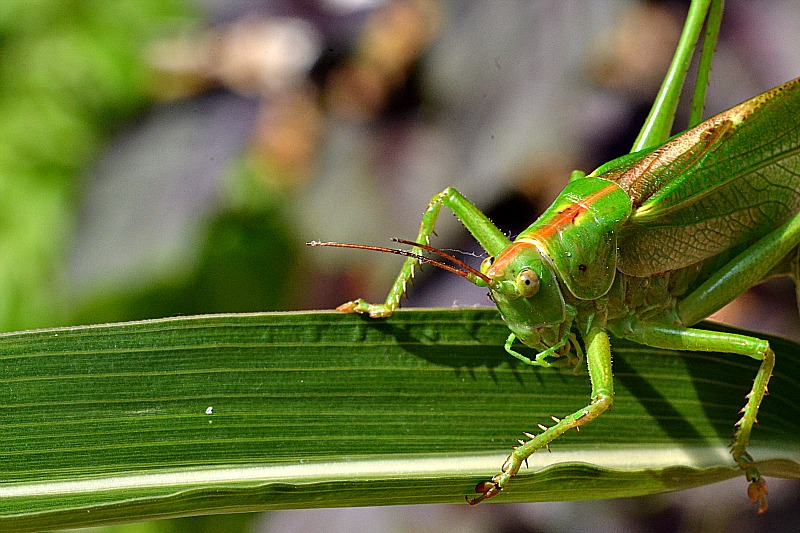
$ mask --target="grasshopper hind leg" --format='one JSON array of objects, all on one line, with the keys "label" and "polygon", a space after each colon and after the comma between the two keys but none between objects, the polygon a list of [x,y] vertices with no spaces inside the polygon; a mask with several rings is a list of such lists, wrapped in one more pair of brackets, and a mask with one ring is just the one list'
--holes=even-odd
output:
[{"label": "grasshopper hind leg", "polygon": [[752,500],[759,503],[759,513],[766,509],[766,483],[761,477],[753,461],[745,451],[752,429],[755,424],[759,406],[767,391],[767,386],[775,361],[774,354],[767,341],[744,336],[692,329],[688,327],[698,322],[724,306],[743,290],[774,276],[791,276],[796,285],[800,279],[800,214],[796,214],[784,224],[776,228],[736,256],[678,303],[678,317],[686,327],[641,328],[638,334],[645,344],[657,347],[733,353],[749,356],[761,362],[741,418],[738,422],[731,449],[733,457],[745,473],[750,483],[748,494]]},{"label": "grasshopper hind leg", "polygon": [[663,349],[668,349],[736,354],[750,357],[760,362],[759,368],[750,391],[746,396],[747,401],[741,412],[742,416],[735,424],[735,430],[730,447],[733,459],[745,475],[749,483],[748,495],[753,502],[759,504],[758,512],[764,512],[766,508],[767,485],[751,456],[746,451],[752,430],[755,425],[759,408],[767,392],[767,388],[775,363],[775,355],[768,341],[740,334],[657,324],[639,324],[627,338],[645,345]]}]

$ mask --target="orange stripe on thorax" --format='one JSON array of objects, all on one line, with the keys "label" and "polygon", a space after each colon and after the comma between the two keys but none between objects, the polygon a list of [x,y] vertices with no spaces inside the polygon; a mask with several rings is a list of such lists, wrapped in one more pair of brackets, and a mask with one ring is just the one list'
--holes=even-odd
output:
[{"label": "orange stripe on thorax", "polygon": [[576,218],[589,209],[595,202],[619,188],[616,184],[610,183],[609,185],[579,201],[575,202],[567,207],[556,215],[553,220],[544,226],[536,228],[529,235],[525,232],[521,234],[518,240],[534,239],[540,242],[545,242],[562,228],[570,224],[573,224]]}]

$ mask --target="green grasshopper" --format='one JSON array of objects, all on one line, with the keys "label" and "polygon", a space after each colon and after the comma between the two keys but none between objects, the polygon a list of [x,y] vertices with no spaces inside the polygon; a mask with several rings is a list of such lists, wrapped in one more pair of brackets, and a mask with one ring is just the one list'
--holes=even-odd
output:
[{"label": "green grasshopper", "polygon": [[[383,304],[371,304],[360,299],[343,304],[338,310],[388,318],[397,308],[418,263],[433,263],[487,289],[511,332],[505,344],[506,352],[530,365],[556,367],[579,362],[584,354],[578,336],[583,341],[592,388],[590,404],[547,427],[515,448],[492,480],[477,484],[473,505],[502,492],[527,458],[565,432],[594,420],[613,405],[612,353],[609,334],[661,349],[723,352],[748,356],[761,362],[732,441],[731,454],[748,479],[748,496],[765,511],[767,487],[746,447],[775,362],[768,342],[751,336],[691,328],[694,324],[723,307],[746,289],[776,275],[800,280],[800,77],[749,100],[667,140],[659,146],[642,149],[605,164],[588,175],[576,171],[552,205],[512,242],[476,206],[451,187],[433,197],[424,214],[416,242],[397,240],[413,246],[412,251],[338,243],[308,243],[312,245],[351,247],[392,252],[408,257]],[[489,254],[478,270],[430,246],[429,240],[442,205],[450,209]],[[516,340],[539,352],[532,359],[514,350]],[[420,255],[425,249],[454,262],[457,267]]]}]

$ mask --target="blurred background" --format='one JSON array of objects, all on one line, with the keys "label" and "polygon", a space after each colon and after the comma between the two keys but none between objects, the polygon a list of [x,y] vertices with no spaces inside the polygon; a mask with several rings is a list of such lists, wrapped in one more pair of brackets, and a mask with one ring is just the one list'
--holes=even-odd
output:
[{"label": "blurred background", "polygon": [[[448,184],[456,187],[512,236],[527,227],[555,197],[574,168],[589,171],[629,150],[660,83],[682,27],[688,1],[558,0],[494,2],[473,0],[1,0],[0,13],[0,325],[2,331],[202,313],[326,309],[360,296],[381,302],[402,262],[394,256],[349,250],[306,248],[305,241],[328,240],[387,245],[391,237],[415,238],[425,204]],[[758,518],[745,500],[743,480],[671,495],[605,502],[316,510],[187,519],[103,528],[107,531],[705,531],[793,531],[798,526],[798,484],[771,479],[770,512]],[[706,108],[708,117],[800,74],[800,7],[795,0],[728,0]],[[717,315],[718,320],[800,339],[792,283],[776,282],[752,290]],[[459,278],[427,268],[411,291],[408,306],[489,306],[485,292]],[[461,253],[477,266],[481,252],[453,217],[442,215],[434,245]],[[675,131],[685,128],[685,105]]]}]

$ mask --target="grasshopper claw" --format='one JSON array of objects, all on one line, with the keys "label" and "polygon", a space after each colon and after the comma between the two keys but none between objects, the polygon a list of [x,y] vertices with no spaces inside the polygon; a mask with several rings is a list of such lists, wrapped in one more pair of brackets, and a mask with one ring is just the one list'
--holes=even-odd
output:
[{"label": "grasshopper claw", "polygon": [[494,481],[485,481],[477,484],[474,491],[480,495],[472,498],[467,495],[466,500],[470,505],[475,505],[499,493],[502,489],[498,483]]},{"label": "grasshopper claw", "polygon": [[355,301],[350,301],[340,305],[335,310],[346,313],[361,312],[358,307],[358,300],[353,300]]},{"label": "grasshopper claw", "polygon": [[388,317],[393,314],[393,309],[384,304],[371,304],[362,299],[352,300],[337,307],[337,311],[348,313],[368,314],[372,318],[379,318]]},{"label": "grasshopper claw", "polygon": [[752,480],[748,486],[747,490],[749,499],[753,502],[759,504],[759,507],[757,511],[759,514],[764,513],[767,509],[767,498],[768,490],[766,482],[762,477]]}]

